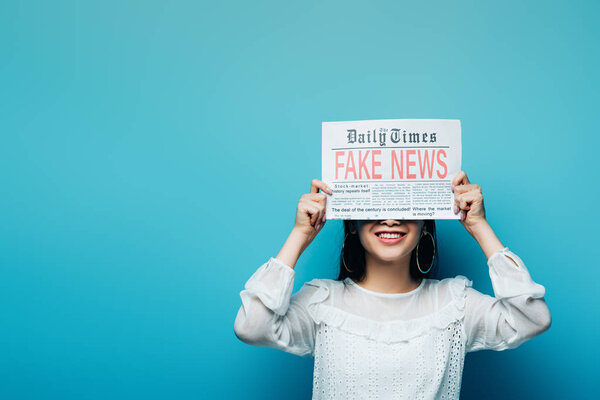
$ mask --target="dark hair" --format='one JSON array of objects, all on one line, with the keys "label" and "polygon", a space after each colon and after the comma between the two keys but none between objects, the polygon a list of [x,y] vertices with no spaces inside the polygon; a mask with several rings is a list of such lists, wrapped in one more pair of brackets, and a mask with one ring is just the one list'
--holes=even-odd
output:
[{"label": "dark hair", "polygon": [[[340,272],[337,280],[342,280],[349,277],[356,282],[362,281],[366,274],[365,250],[360,241],[358,231],[354,234],[350,233],[357,226],[349,220],[344,220],[344,235],[345,239],[340,254]],[[425,220],[424,229],[433,236],[433,244],[430,235],[421,235],[420,241],[413,251],[411,257],[409,270],[412,279],[416,281],[422,278],[433,278],[437,273],[438,256],[435,220]],[[433,258],[433,265],[429,271],[424,275],[417,267],[417,246],[419,249],[419,264],[422,270],[427,270],[431,264]],[[348,271],[344,265],[344,260],[346,265],[352,272]]]}]

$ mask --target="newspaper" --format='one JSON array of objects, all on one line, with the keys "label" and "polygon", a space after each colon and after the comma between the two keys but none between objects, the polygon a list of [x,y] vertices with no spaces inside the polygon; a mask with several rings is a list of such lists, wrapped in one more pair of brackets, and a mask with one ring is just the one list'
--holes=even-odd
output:
[{"label": "newspaper", "polygon": [[451,180],[461,169],[461,129],[460,120],[435,119],[388,119],[382,120],[322,122],[322,180],[329,185],[333,192],[327,199],[325,219],[459,219],[460,215],[453,212],[454,195],[451,189]]}]

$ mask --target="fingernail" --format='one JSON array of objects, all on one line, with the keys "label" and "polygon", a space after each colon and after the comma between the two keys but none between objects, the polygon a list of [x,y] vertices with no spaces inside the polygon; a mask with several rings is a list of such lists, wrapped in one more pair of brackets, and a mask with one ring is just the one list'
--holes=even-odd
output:
[{"label": "fingernail", "polygon": [[455,188],[455,187],[452,183],[451,187],[451,191],[454,192]]},{"label": "fingernail", "polygon": [[460,218],[461,221],[465,219],[465,215],[463,211],[462,213],[461,211]]},{"label": "fingernail", "polygon": [[323,215],[322,220],[324,223],[326,220],[326,215]]},{"label": "fingernail", "polygon": [[332,191],[330,187],[328,185],[326,188],[328,193],[331,194],[332,194]]},{"label": "fingernail", "polygon": [[320,223],[316,225],[315,228],[318,232],[321,226],[321,223]]},{"label": "fingernail", "polygon": [[458,211],[458,208],[456,204],[454,205],[453,206],[453,211],[455,215]]}]

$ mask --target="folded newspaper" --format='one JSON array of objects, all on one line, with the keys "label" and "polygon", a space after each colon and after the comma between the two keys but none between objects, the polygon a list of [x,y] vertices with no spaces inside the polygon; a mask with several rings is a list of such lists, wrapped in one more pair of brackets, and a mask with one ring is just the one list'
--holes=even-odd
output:
[{"label": "folded newspaper", "polygon": [[387,119],[377,120],[322,122],[322,180],[331,187],[333,194],[327,198],[326,219],[459,219],[460,215],[453,212],[454,195],[451,189],[451,180],[461,169],[461,120],[435,119]]}]

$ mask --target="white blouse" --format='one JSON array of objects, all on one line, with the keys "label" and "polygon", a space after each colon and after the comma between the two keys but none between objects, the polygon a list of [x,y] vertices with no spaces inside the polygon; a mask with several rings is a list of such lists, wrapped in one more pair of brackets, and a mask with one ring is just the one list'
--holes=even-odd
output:
[{"label": "white blouse", "polygon": [[349,278],[340,281],[329,279],[314,279],[304,284],[298,292],[292,295],[295,271],[273,256],[253,274],[240,293],[242,304],[234,323],[234,332],[239,339],[248,344],[272,347],[300,356],[314,357],[313,399],[459,399],[465,353],[486,349],[499,351],[513,348],[547,330],[551,324],[551,315],[544,299],[545,288],[532,280],[522,260],[505,247],[487,259],[495,298],[472,289],[472,281],[461,275],[440,280],[424,278],[416,289],[405,293],[379,293],[359,286]]}]

